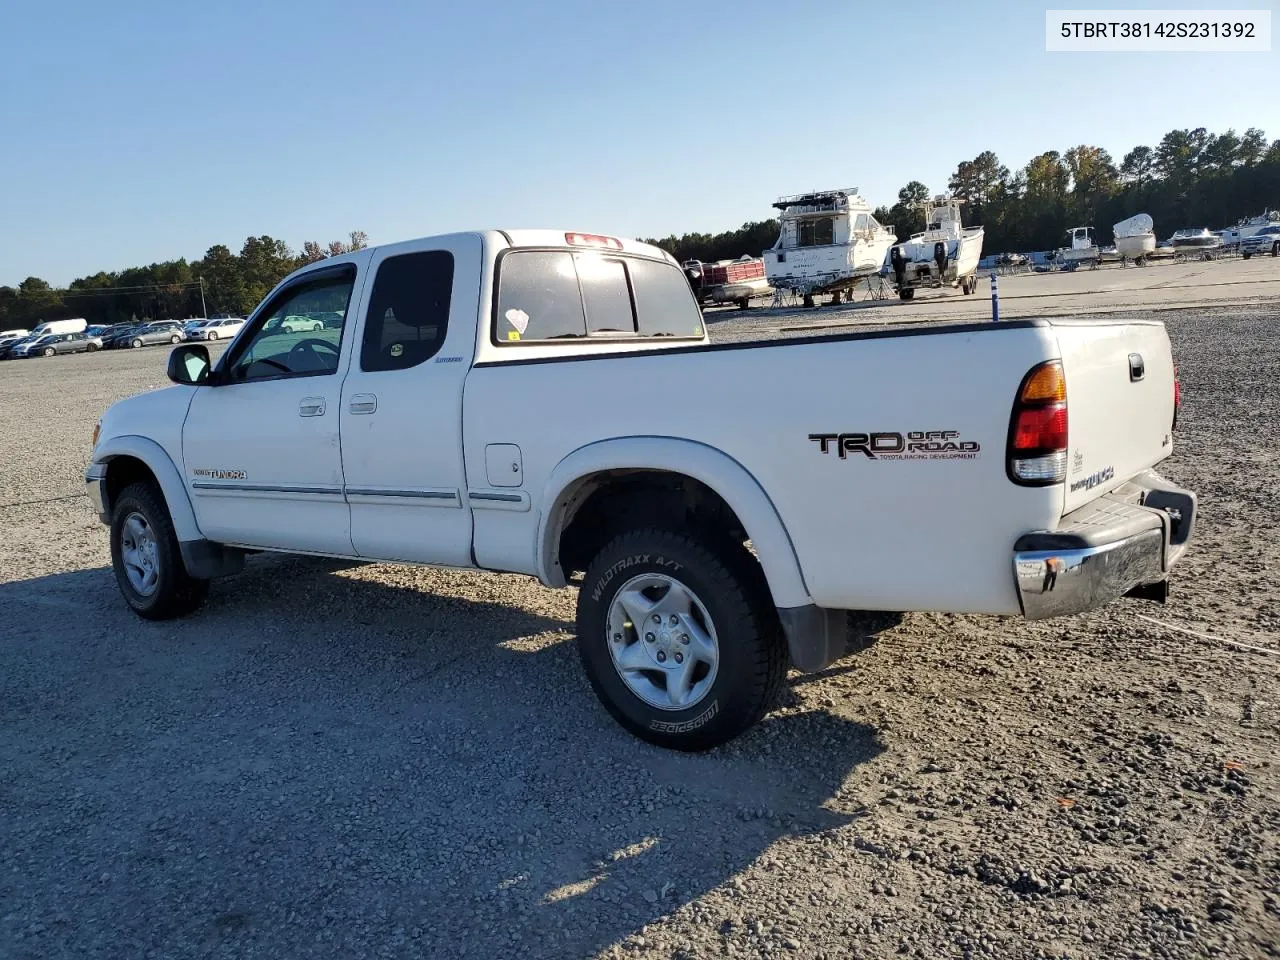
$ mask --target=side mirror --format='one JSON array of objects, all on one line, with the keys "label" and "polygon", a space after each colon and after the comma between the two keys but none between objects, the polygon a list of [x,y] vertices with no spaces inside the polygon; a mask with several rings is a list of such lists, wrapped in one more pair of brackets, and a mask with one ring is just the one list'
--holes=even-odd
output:
[{"label": "side mirror", "polygon": [[168,359],[167,376],[173,382],[186,385],[199,385],[208,382],[211,369],[211,364],[207,347],[200,344],[179,345],[171,351]]}]

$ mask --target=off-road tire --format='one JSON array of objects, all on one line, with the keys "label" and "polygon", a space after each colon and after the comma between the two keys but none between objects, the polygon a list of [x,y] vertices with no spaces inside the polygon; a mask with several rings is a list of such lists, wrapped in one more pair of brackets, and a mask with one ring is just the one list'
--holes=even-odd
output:
[{"label": "off-road tire", "polygon": [[[728,742],[756,723],[776,700],[786,674],[788,660],[785,639],[760,566],[743,546],[715,535],[648,528],[621,533],[605,545],[590,564],[580,590],[577,608],[578,648],[584,668],[597,697],[618,722],[636,736],[656,745],[683,751],[703,751]],[[680,581],[697,595],[707,612],[718,636],[719,661],[715,680],[705,696],[684,711],[663,710],[646,704],[626,685],[614,665],[608,646],[608,613],[616,593],[629,579],[642,573],[661,573]]]},{"label": "off-road tire", "polygon": [[[110,530],[110,545],[113,571],[124,599],[135,613],[148,620],[167,620],[191,613],[202,605],[209,591],[209,581],[190,577],[185,568],[171,518],[161,494],[152,483],[140,482],[126,487],[114,500]],[[126,519],[134,512],[141,513],[155,535],[158,572],[157,587],[153,594],[144,596],[137,592],[129,581],[121,556],[121,531]]]}]

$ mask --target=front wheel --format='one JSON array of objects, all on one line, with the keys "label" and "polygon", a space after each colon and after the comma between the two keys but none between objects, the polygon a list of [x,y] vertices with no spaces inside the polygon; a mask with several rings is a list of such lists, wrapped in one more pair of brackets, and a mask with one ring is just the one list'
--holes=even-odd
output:
[{"label": "front wheel", "polygon": [[111,545],[112,566],[121,592],[129,606],[141,617],[152,620],[171,619],[192,612],[202,604],[208,593],[209,581],[190,578],[183,564],[177,539],[167,507],[157,489],[149,483],[136,483],[124,488],[112,508]]},{"label": "front wheel", "polygon": [[624,533],[605,546],[592,562],[581,587],[577,610],[578,645],[585,671],[599,699],[618,722],[636,736],[660,746],[687,751],[705,750],[729,741],[753,725],[774,702],[786,673],[787,651],[776,612],[768,601],[768,588],[758,564],[740,544],[685,533],[650,529]]},{"label": "front wheel", "polygon": [[207,336],[208,341],[215,341],[218,339],[218,335],[215,331],[210,331]]},{"label": "front wheel", "polygon": [[915,289],[913,288],[899,288],[899,296],[901,301],[910,301],[914,299]]},{"label": "front wheel", "polygon": [[144,345],[141,339],[134,338],[130,344],[131,348],[140,348]]},{"label": "front wheel", "polygon": [[1249,252],[1241,252],[1242,259],[1247,260],[1253,255]]},{"label": "front wheel", "polygon": [[177,335],[172,335],[170,339],[171,344],[177,344],[181,342],[181,337]]}]

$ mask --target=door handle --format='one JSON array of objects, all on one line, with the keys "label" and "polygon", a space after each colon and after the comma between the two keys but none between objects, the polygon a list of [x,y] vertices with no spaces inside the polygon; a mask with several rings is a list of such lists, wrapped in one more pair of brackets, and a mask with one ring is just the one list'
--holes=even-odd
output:
[{"label": "door handle", "polygon": [[354,415],[371,414],[375,412],[377,407],[377,399],[375,395],[371,394],[353,394],[350,399],[348,408],[350,413]]},{"label": "door handle", "polygon": [[324,416],[326,409],[326,400],[322,397],[307,397],[300,400],[299,407],[299,415],[303,417]]}]

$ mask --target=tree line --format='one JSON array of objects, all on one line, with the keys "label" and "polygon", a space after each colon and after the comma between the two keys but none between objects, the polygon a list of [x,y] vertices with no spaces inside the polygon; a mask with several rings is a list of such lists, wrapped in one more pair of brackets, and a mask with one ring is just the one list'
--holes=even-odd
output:
[{"label": "tree line", "polygon": [[[1127,152],[1118,164],[1104,148],[1086,145],[1040,153],[1019,170],[1010,171],[991,150],[959,163],[944,189],[965,201],[961,211],[966,224],[985,226],[984,252],[1051,250],[1066,245],[1066,230],[1079,226],[1094,226],[1097,243],[1112,242],[1112,225],[1137,213],[1151,214],[1161,239],[1184,227],[1221,228],[1280,205],[1280,139],[1269,144],[1263,130],[1251,127],[1241,135],[1230,129],[1215,136],[1203,128],[1171,130],[1154,146],[1139,145]],[[780,224],[774,219],[744,224],[741,229],[714,235],[695,233],[650,240],[678,258],[711,261],[761,253],[776,241]],[[892,225],[901,240],[924,229],[923,212],[918,205],[936,192],[915,179],[899,190],[897,203],[874,210],[881,223]]]},{"label": "tree line", "polygon": [[39,277],[29,277],[16,287],[0,286],[0,329],[30,328],[43,321],[84,316],[91,325],[224,314],[246,316],[281,279],[299,266],[367,247],[366,233],[354,230],[346,240],[321,244],[308,240],[297,254],[284,242],[265,235],[246,238],[238,254],[221,244],[210,247],[202,258],[189,262],[185,258],[117,271],[103,271],[74,281],[65,289],[56,289]]}]

